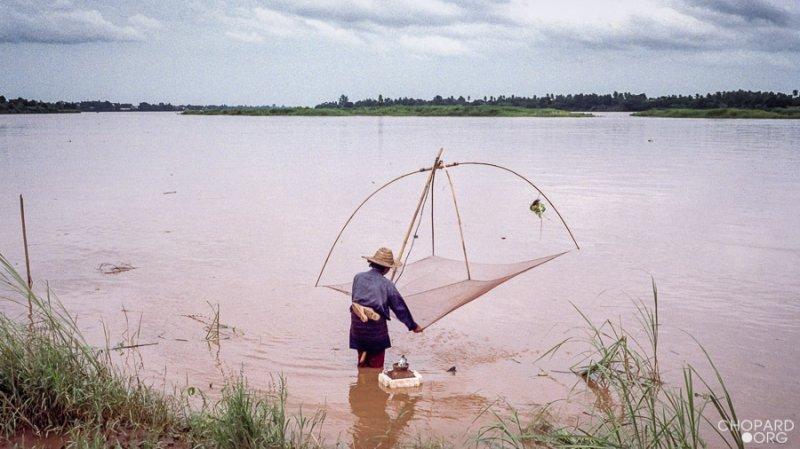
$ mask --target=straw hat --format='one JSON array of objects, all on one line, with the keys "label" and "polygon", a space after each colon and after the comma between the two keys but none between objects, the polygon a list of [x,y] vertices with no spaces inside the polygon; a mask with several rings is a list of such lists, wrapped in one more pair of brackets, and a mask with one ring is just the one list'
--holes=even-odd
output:
[{"label": "straw hat", "polygon": [[400,266],[401,262],[394,259],[392,250],[386,247],[382,247],[377,250],[373,256],[361,256],[370,262],[377,264],[384,267],[390,268],[394,268]]}]

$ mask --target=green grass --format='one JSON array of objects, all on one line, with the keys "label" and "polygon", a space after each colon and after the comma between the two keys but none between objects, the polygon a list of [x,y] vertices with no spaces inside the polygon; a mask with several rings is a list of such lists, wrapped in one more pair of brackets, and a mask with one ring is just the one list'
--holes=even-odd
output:
[{"label": "green grass", "polygon": [[[653,309],[642,303],[637,303],[638,317],[643,330],[633,333],[608,320],[596,326],[579,310],[587,325],[588,335],[585,341],[589,349],[581,354],[582,360],[571,369],[595,396],[596,402],[584,412],[590,419],[580,419],[583,423],[571,426],[560,425],[550,414],[549,405],[537,410],[530,419],[524,419],[513,408],[510,413],[501,413],[489,408],[484,412],[494,415],[494,422],[479,429],[475,445],[496,448],[520,449],[534,447],[544,447],[557,449],[580,448],[683,449],[705,448],[709,442],[704,439],[709,436],[714,439],[712,446],[745,449],[739,431],[720,432],[712,418],[734,423],[737,419],[732,399],[719,372],[706,351],[700,346],[715,376],[713,383],[704,379],[693,365],[685,364],[682,369],[682,382],[674,386],[663,383],[658,361],[658,292],[653,281]],[[644,335],[646,340],[640,343],[634,335]]]},{"label": "green grass", "polygon": [[78,331],[74,321],[58,302],[49,296],[45,299],[34,294],[1,254],[2,275],[0,279],[10,294],[2,298],[25,307],[29,297],[32,305],[34,325],[23,324],[10,320],[5,314],[0,314],[0,434],[10,435],[22,428],[45,432],[52,429],[95,428],[99,427],[132,429],[143,428],[158,430],[172,426],[174,422],[169,403],[135,378],[126,376],[114,368],[102,354],[107,354],[89,346]]},{"label": "green grass", "polygon": [[195,444],[223,449],[252,448],[284,448],[289,449],[312,448],[321,447],[321,438],[317,432],[324,419],[324,415],[320,411],[310,416],[305,416],[300,412],[292,416],[286,411],[287,392],[284,380],[281,378],[278,385],[271,394],[255,394],[248,387],[245,379],[241,376],[236,382],[226,385],[223,391],[223,399],[216,404],[212,410],[192,415],[190,419],[193,440]]},{"label": "green grass", "polygon": [[589,117],[593,115],[586,113],[578,113],[555,109],[536,109],[508,106],[494,106],[490,105],[468,106],[397,106],[345,108],[310,108],[306,107],[286,108],[256,108],[236,107],[219,109],[187,110],[182,114],[191,115],[236,115],[259,116],[459,116],[482,117]]},{"label": "green grass", "polygon": [[742,109],[732,108],[710,109],[677,109],[652,109],[644,111],[632,113],[631,116],[644,117],[692,118],[731,118],[754,119],[800,119],[800,109],[796,108],[777,108],[768,110],[758,109]]},{"label": "green grass", "polygon": [[87,448],[134,444],[154,447],[176,442],[183,447],[304,449],[321,446],[318,430],[324,418],[319,412],[310,416],[286,413],[286,386],[282,378],[269,392],[250,389],[243,377],[231,379],[225,384],[220,400],[209,404],[204,397],[200,407],[192,407],[190,397],[201,393],[193,388],[174,395],[161,394],[134,375],[130,375],[114,366],[108,353],[114,349],[91,347],[83,338],[74,321],[61,304],[49,291],[43,299],[31,290],[9,262],[0,253],[0,283],[4,288],[0,298],[25,310],[31,303],[31,323],[19,323],[0,313],[0,440],[25,432],[41,435],[53,434],[63,436],[69,447]]}]

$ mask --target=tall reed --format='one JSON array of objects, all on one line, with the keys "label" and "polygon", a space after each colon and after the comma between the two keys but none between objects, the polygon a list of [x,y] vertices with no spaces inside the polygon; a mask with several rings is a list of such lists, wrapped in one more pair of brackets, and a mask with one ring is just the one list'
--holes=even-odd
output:
[{"label": "tall reed", "polygon": [[164,441],[180,441],[192,447],[237,448],[276,448],[280,449],[315,448],[321,445],[319,431],[324,417],[320,412],[309,416],[286,413],[287,394],[283,377],[271,391],[251,390],[242,376],[228,381],[219,400],[211,405],[204,401],[199,408],[191,407],[188,394],[163,395],[134,375],[130,375],[112,363],[109,346],[94,348],[87,343],[74,320],[48,289],[44,298],[32,291],[6,258],[0,253],[0,300],[25,307],[31,298],[34,324],[30,325],[13,320],[0,312],[0,437],[10,438],[20,431],[61,435],[70,447],[99,447],[116,446],[125,441],[155,445]]},{"label": "tall reed", "polygon": [[498,448],[522,448],[537,447],[560,448],[606,448],[673,449],[703,448],[707,446],[706,438],[715,438],[718,447],[721,443],[730,448],[744,449],[740,433],[735,430],[725,433],[720,432],[712,419],[716,418],[731,422],[737,420],[732,398],[719,372],[705,349],[700,346],[715,376],[715,382],[708,382],[691,363],[682,366],[682,383],[671,387],[662,381],[658,357],[659,339],[658,291],[654,280],[652,284],[653,302],[652,308],[643,302],[636,302],[637,315],[647,341],[641,343],[621,325],[608,320],[596,325],[584,314],[576,308],[586,324],[589,332],[587,350],[581,354],[582,360],[572,368],[598,399],[585,412],[591,416],[587,423],[569,426],[556,424],[546,408],[537,411],[531,419],[523,419],[518,412],[503,413],[490,409],[483,412],[492,414],[495,422],[480,429],[474,441],[480,446]]}]

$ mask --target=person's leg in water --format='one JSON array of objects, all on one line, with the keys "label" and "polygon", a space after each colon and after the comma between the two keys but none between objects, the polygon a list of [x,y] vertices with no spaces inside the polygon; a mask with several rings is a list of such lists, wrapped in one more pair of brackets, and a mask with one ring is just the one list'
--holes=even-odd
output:
[{"label": "person's leg in water", "polygon": [[358,351],[358,362],[357,366],[360,368],[366,367],[369,368],[378,368],[383,369],[384,367],[385,351],[376,352]]}]

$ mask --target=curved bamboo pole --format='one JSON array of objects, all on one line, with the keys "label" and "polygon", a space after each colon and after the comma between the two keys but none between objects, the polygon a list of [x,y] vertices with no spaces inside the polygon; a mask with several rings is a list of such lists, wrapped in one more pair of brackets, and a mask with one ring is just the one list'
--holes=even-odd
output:
[{"label": "curved bamboo pole", "polygon": [[542,195],[542,196],[554,210],[570,236],[577,249],[580,250],[580,247],[575,238],[571,230],[562,216],[556,207],[543,191],[536,186],[532,181],[519,173],[509,168],[497,164],[482,162],[471,161],[469,162],[457,162],[447,165],[447,167],[454,167],[460,165],[480,165],[494,167],[508,172],[520,178],[526,182]]},{"label": "curved bamboo pole", "polygon": [[418,173],[423,173],[432,169],[428,168],[422,168],[399,176],[387,182],[371,193],[364,199],[352,213],[341,228],[329,250],[315,283],[315,287],[319,286],[320,280],[328,263],[334,249],[345,230],[357,213],[371,198],[388,186],[402,179]]},{"label": "curved bamboo pole", "polygon": [[[444,148],[440,148],[438,152],[431,168],[431,172],[428,177],[425,184],[413,216],[407,230],[397,258],[398,261],[402,261],[403,256],[414,225],[424,203],[431,185],[435,173],[438,168]],[[391,272],[390,280],[394,281],[397,273],[397,267],[394,267]]]},{"label": "curved bamboo pole", "polygon": [[469,264],[467,254],[464,235],[462,222],[458,206],[454,185],[450,174],[446,167],[444,167],[444,171],[448,181],[450,188],[455,210],[459,229],[461,242],[467,274],[467,279],[470,280],[471,278],[471,273]]}]

